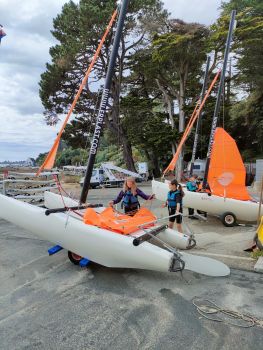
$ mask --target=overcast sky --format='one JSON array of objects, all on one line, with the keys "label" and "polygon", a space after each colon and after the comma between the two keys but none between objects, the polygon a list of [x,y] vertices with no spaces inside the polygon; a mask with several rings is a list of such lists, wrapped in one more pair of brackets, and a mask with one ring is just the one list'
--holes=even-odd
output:
[{"label": "overcast sky", "polygon": [[[0,161],[7,160],[23,160],[29,157],[36,157],[41,152],[46,152],[52,144],[59,126],[53,127],[46,126],[43,119],[43,109],[38,94],[38,83],[40,79],[40,74],[45,71],[45,64],[49,59],[49,48],[55,43],[50,32],[52,28],[52,20],[61,10],[62,5],[68,1],[62,0],[0,0],[0,23],[4,26],[7,36],[3,38],[0,48]],[[179,18],[191,22],[197,22],[209,25],[217,18],[221,0],[164,0],[165,7],[169,10],[174,18]]]}]

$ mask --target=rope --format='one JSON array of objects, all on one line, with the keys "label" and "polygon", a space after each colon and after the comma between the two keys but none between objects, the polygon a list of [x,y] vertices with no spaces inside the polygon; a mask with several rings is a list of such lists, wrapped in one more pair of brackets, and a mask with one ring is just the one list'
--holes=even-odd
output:
[{"label": "rope", "polygon": [[59,180],[58,175],[53,175],[54,180],[56,183],[61,199],[63,204],[66,209],[67,207],[64,200],[62,193],[62,187]]},{"label": "rope", "polygon": [[[67,196],[68,198],[72,199],[70,195],[65,191],[60,182],[58,175],[53,175],[54,180],[56,183],[59,193],[60,196],[64,207],[65,208],[67,209],[67,213],[69,217],[69,212],[72,212],[81,217],[83,217],[83,215],[79,212],[77,210],[73,210],[68,207],[65,202],[62,193],[63,191]],[[67,220],[68,222],[68,217]]]},{"label": "rope", "polygon": [[[209,320],[217,322],[222,322],[234,326],[244,328],[250,328],[256,326],[263,328],[263,320],[258,319],[253,316],[245,314],[218,306],[216,303],[207,299],[202,299],[195,297],[192,302],[196,309],[199,314],[203,317]],[[218,318],[209,317],[209,315],[216,315]],[[236,320],[241,323],[234,322],[231,320]],[[221,317],[225,315],[225,318]]]}]

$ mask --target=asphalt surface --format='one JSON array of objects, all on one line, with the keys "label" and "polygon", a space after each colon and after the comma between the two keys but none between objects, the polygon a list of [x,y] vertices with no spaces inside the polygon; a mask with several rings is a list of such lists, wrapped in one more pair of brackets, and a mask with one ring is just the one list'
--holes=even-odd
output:
[{"label": "asphalt surface", "polygon": [[[204,349],[214,350],[219,349],[241,349],[260,350],[263,342],[263,328],[257,326],[246,329],[232,326],[226,323],[210,321],[199,315],[192,303],[194,297],[211,300],[226,308],[253,315],[257,318],[263,318],[263,306],[262,299],[263,275],[244,271],[232,270],[231,276],[224,278],[212,278],[185,271],[182,276],[177,273],[163,273],[138,270],[111,269],[95,264],[83,269],[74,265],[68,260],[66,251],[62,251],[50,258],[46,251],[53,244],[41,240],[9,223],[0,220],[0,350],[27,349],[82,349],[94,350],[105,349],[157,349],[172,350],[181,348],[193,350]],[[107,190],[103,195],[104,201],[110,200],[118,190]],[[96,201],[102,195],[97,190],[90,193],[90,201]]]}]

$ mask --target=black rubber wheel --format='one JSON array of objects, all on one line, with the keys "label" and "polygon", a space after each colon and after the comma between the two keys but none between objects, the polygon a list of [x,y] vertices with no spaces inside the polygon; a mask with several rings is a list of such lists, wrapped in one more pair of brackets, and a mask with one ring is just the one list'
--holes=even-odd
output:
[{"label": "black rubber wheel", "polygon": [[79,265],[79,263],[82,258],[82,257],[70,251],[68,251],[68,257],[71,262],[75,265]]},{"label": "black rubber wheel", "polygon": [[229,227],[237,226],[236,225],[236,216],[231,212],[226,212],[222,214],[220,218],[224,226]]}]

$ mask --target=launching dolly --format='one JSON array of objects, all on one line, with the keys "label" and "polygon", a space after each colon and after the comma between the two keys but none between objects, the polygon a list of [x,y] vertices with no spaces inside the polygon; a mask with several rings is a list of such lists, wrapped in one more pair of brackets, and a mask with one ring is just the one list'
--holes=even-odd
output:
[{"label": "launching dolly", "polygon": [[[68,257],[71,262],[76,265],[78,265],[82,267],[85,267],[89,265],[91,261],[89,259],[85,258],[82,257],[76,254],[69,251],[68,252]],[[62,248],[60,245],[56,245],[48,249],[48,252],[50,256],[55,254],[62,250],[63,250],[63,246]]]}]

